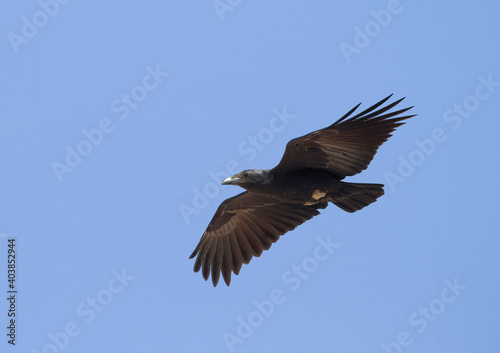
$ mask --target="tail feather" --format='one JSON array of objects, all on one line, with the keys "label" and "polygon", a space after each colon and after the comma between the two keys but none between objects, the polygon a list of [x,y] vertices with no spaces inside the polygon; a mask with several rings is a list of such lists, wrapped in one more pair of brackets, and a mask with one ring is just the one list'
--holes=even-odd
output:
[{"label": "tail feather", "polygon": [[352,183],[342,182],[342,191],[346,194],[342,198],[331,201],[336,205],[345,211],[352,213],[357,211],[363,208],[376,201],[378,197],[384,195],[383,184],[377,184]]}]

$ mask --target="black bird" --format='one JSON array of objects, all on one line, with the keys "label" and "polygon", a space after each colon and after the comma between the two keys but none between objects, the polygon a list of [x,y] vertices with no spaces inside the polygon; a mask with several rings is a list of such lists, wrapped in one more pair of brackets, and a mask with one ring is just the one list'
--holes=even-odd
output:
[{"label": "black bird", "polygon": [[237,275],[243,263],[248,264],[253,256],[260,256],[263,250],[267,250],[282,235],[315,216],[331,202],[347,212],[355,212],[376,201],[384,192],[382,184],[347,183],[342,181],[345,177],[355,175],[366,169],[376,153],[379,146],[388,139],[396,128],[415,115],[400,116],[413,107],[388,112],[405,98],[383,106],[391,95],[351,118],[348,117],[362,104],[357,105],[336,122],[328,127],[292,140],[287,144],[285,152],[279,164],[272,169],[256,170],[245,170],[224,180],[221,185],[237,185],[248,190],[222,202],[190,258],[197,256],[194,266],[195,273],[202,269],[203,278],[207,281],[211,271],[213,286],[217,285],[221,272],[226,285],[230,284],[232,271]]}]

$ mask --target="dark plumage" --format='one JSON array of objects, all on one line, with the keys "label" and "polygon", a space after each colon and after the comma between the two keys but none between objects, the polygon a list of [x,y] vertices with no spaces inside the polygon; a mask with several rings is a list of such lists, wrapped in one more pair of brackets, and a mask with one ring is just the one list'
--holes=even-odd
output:
[{"label": "dark plumage", "polygon": [[221,271],[225,283],[229,286],[231,279],[231,272],[238,274],[243,263],[248,264],[253,256],[260,256],[263,250],[267,250],[282,235],[315,216],[331,202],[347,212],[354,212],[374,202],[384,193],[382,184],[349,183],[340,181],[346,177],[354,175],[366,169],[376,153],[379,146],[388,139],[393,131],[412,115],[400,116],[413,107],[388,112],[404,99],[382,106],[392,95],[354,116],[349,118],[360,105],[360,103],[331,126],[292,140],[287,144],[285,152],[280,162],[275,168],[266,170],[246,170],[224,180],[223,185],[239,185],[248,191],[225,200],[219,207],[190,258],[197,256],[194,266],[194,272],[201,270],[206,281],[211,271],[213,286],[217,285]]}]

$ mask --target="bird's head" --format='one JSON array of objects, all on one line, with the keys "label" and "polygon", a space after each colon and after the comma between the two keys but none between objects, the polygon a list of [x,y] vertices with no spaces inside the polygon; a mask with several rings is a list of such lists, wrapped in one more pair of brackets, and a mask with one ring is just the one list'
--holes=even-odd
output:
[{"label": "bird's head", "polygon": [[237,174],[227,178],[222,181],[222,185],[237,185],[244,188],[248,190],[252,190],[257,189],[266,185],[270,182],[268,175],[269,175],[268,170],[245,170]]}]

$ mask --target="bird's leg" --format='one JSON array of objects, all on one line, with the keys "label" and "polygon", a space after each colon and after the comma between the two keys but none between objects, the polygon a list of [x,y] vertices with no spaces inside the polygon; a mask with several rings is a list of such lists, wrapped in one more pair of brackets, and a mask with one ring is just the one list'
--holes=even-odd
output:
[{"label": "bird's leg", "polygon": [[319,200],[326,196],[328,193],[328,191],[324,190],[316,189],[314,190],[313,191],[311,197],[313,201],[309,201],[304,203],[304,205],[310,206],[308,205],[313,205],[319,202]]},{"label": "bird's leg", "polygon": [[312,198],[315,200],[318,200],[324,197],[327,193],[327,191],[323,190],[316,189],[318,190],[314,190],[312,194]]}]

